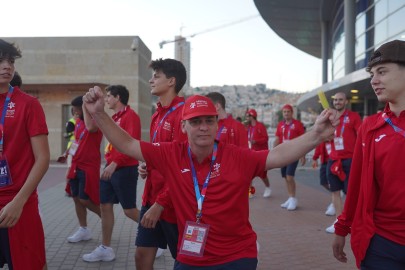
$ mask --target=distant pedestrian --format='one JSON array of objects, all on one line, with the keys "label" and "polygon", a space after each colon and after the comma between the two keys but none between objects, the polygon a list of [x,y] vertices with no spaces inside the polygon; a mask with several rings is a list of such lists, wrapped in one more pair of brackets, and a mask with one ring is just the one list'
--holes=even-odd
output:
[{"label": "distant pedestrian", "polygon": [[[345,195],[347,193],[349,174],[350,174],[353,152],[354,152],[355,142],[358,135],[357,133],[362,121],[359,114],[346,108],[349,102],[345,93],[339,92],[334,95],[333,100],[333,105],[340,115],[340,123],[335,132],[335,137],[333,140],[331,151],[327,167],[327,176],[330,188],[333,203],[337,216],[342,213],[343,206],[342,191]],[[326,228],[326,232],[333,234],[335,230],[334,227],[335,220],[333,224]]]},{"label": "distant pedestrian", "polygon": [[[293,118],[293,106],[287,104],[282,107],[283,120],[279,122],[276,132],[275,136],[276,135],[273,146],[275,147],[280,144],[285,143],[304,134],[305,130],[303,124],[298,120]],[[284,177],[286,184],[289,198],[281,205],[281,207],[291,211],[296,210],[297,206],[296,192],[295,173],[299,160],[297,160],[286,166],[281,168],[281,174],[283,179]],[[306,160],[304,155],[301,159],[301,166],[305,165]]]},{"label": "distant pedestrian", "polygon": [[[123,154],[118,151],[108,142],[105,152],[105,159],[107,163],[101,174],[100,181],[100,200],[102,236],[101,245],[97,246],[91,253],[82,255],[83,260],[88,262],[107,261],[111,261],[115,259],[115,253],[111,245],[111,241],[114,225],[114,204],[120,203],[126,216],[135,222],[139,222],[139,211],[136,206],[137,194],[138,166],[138,161],[131,157]],[[109,85],[105,90],[106,94],[105,101],[109,109],[114,111],[112,118],[117,125],[127,132],[133,138],[140,140],[141,136],[141,124],[139,116],[128,106],[129,94],[128,89],[122,85]],[[92,124],[96,125],[92,120]]]},{"label": "distant pedestrian", "polygon": [[101,217],[100,210],[99,179],[101,160],[100,145],[101,147],[102,134],[98,128],[90,123],[94,120],[82,109],[82,96],[78,96],[71,101],[75,115],[76,113],[79,117],[76,119],[75,134],[75,141],[69,149],[69,154],[72,155],[72,162],[71,167],[68,167],[67,174],[68,183],[66,187],[66,192],[72,197],[75,207],[76,215],[80,226],[76,232],[67,238],[68,242],[74,243],[89,240],[93,237],[90,230],[87,226],[87,209]]},{"label": "distant pedestrian", "polygon": [[[318,168],[318,166],[319,166],[320,184],[322,186],[328,191],[330,192],[330,188],[329,183],[327,177],[327,165],[329,157],[329,155],[331,151],[331,142],[323,142],[315,148],[315,150],[312,160],[313,158],[312,167],[314,168]],[[332,201],[328,206],[325,215],[331,216],[335,216],[336,212]],[[318,159],[320,160],[320,166],[318,165]]]},{"label": "distant pedestrian", "polygon": [[[253,109],[249,109],[246,114],[247,125],[248,137],[249,148],[256,151],[267,150],[269,149],[268,144],[269,137],[265,125],[257,120],[257,112]],[[267,175],[267,171],[264,171],[259,177],[263,182],[265,186],[265,191],[264,189],[263,197],[267,198],[271,196],[271,192],[270,183]],[[249,192],[250,197],[252,197],[254,193],[254,188],[255,187],[251,186]]]}]

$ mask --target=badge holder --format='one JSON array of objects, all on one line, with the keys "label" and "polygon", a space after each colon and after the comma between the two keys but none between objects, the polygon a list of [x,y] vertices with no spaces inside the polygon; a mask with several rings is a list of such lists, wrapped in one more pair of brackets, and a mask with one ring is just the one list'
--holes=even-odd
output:
[{"label": "badge holder", "polygon": [[197,257],[201,257],[203,256],[209,230],[210,225],[198,223],[190,221],[186,221],[185,227],[183,235],[179,252],[181,254]]}]

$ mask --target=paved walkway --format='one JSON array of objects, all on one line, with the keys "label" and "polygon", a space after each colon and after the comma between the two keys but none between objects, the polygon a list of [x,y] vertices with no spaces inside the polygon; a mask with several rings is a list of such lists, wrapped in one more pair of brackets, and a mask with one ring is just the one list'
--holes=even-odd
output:
[{"label": "paved walkway", "polygon": [[[277,270],[288,269],[305,270],[312,269],[356,269],[354,260],[350,248],[345,248],[349,258],[348,264],[339,263],[333,258],[331,249],[332,235],[325,233],[325,228],[334,221],[334,217],[328,217],[324,215],[325,208],[330,202],[330,195],[319,187],[317,170],[298,168],[296,176],[299,208],[295,211],[288,211],[281,208],[280,204],[286,200],[286,187],[277,169],[269,172],[272,189],[272,196],[266,199],[262,197],[264,185],[258,178],[253,181],[257,191],[256,196],[250,200],[251,216],[251,222],[258,235],[260,246],[258,270]],[[112,244],[117,256],[114,262],[88,263],[82,261],[81,256],[92,251],[101,242],[101,224],[99,218],[92,213],[88,213],[88,226],[93,232],[93,239],[86,242],[71,244],[66,241],[66,237],[74,232],[78,226],[73,203],[71,199],[65,196],[64,189],[64,176],[67,168],[56,165],[52,165],[39,187],[40,200],[46,237],[48,269],[104,269],[135,269],[134,260],[134,242],[137,225],[130,220],[126,218],[120,206],[115,207],[116,221],[112,238]],[[160,270],[173,268],[173,260],[167,250],[162,257],[158,258],[155,262],[154,268]],[[138,186],[138,202],[141,197],[144,182],[140,180]]]}]

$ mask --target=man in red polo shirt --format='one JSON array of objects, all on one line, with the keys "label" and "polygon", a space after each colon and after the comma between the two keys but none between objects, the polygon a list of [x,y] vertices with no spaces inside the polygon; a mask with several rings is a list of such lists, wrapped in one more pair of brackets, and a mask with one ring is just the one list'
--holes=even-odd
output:
[{"label": "man in red polo shirt", "polygon": [[38,270],[47,269],[46,261],[44,233],[38,207],[38,201],[37,186],[48,169],[50,156],[48,141],[48,131],[44,112],[37,98],[28,95],[21,91],[18,86],[13,87],[9,84],[13,77],[15,70],[14,61],[21,57],[21,52],[15,45],[0,39],[0,110],[1,114],[0,127],[0,269],[7,263],[8,269],[21,270],[29,269]]},{"label": "man in red polo shirt", "polygon": [[382,45],[372,54],[366,70],[371,74],[371,85],[379,102],[386,103],[384,110],[365,119],[359,130],[355,145],[350,174],[348,191],[343,211],[335,225],[335,239],[333,243],[333,253],[336,259],[342,262],[348,262],[344,249],[346,236],[351,233],[351,246],[358,267],[362,269],[405,269],[405,232],[404,228],[405,212],[405,187],[404,182],[405,168],[402,164],[405,145],[405,40],[393,40]]},{"label": "man in red polo shirt", "polygon": [[[293,118],[293,106],[287,104],[282,107],[283,120],[279,122],[276,132],[276,136],[273,144],[275,148],[279,144],[285,143],[304,134],[305,130],[303,125],[300,121]],[[294,177],[297,166],[299,160],[297,160],[288,165],[281,168],[281,175],[285,180],[289,197],[280,207],[285,208],[291,212],[297,208],[296,189],[296,185]],[[301,159],[301,164],[305,166],[305,154]]]},{"label": "man in red polo shirt", "polygon": [[[107,163],[100,177],[100,201],[102,233],[102,242],[97,248],[90,253],[82,256],[83,260],[88,262],[107,261],[111,261],[115,259],[115,255],[114,251],[111,247],[111,240],[114,224],[114,212],[113,210],[114,204],[120,203],[126,216],[136,222],[139,222],[139,211],[136,206],[137,192],[138,168],[138,160],[119,152],[108,142],[105,152],[105,158]],[[139,116],[128,106],[129,94],[128,89],[122,85],[111,85],[106,88],[106,95],[105,100],[108,107],[115,112],[112,118],[119,126],[134,138],[140,140],[141,136],[141,124]]]},{"label": "man in red polo shirt", "polygon": [[[329,156],[329,160],[327,166],[327,177],[330,187],[333,205],[335,206],[336,217],[342,213],[343,205],[343,201],[341,195],[341,190],[345,194],[347,193],[348,181],[350,172],[353,153],[358,130],[362,121],[360,115],[357,113],[347,109],[348,100],[345,93],[339,92],[334,95],[333,102],[334,108],[339,112],[340,118],[340,123],[336,130],[332,145],[331,152]],[[334,225],[335,221],[332,225],[326,228],[326,233],[335,233]]]},{"label": "man in red polo shirt", "polygon": [[[140,216],[141,219],[150,221],[157,225],[153,228],[146,228],[140,223],[138,227],[138,231],[135,244],[137,247],[135,253],[136,268],[139,270],[146,270],[153,269],[153,264],[156,257],[160,256],[163,251],[168,246],[172,256],[175,259],[177,255],[178,231],[175,213],[170,201],[165,194],[168,192],[165,175],[146,163],[146,167],[140,166],[139,171],[142,178],[146,179]],[[186,141],[186,135],[181,132],[181,114],[184,103],[184,98],[177,95],[184,85],[187,77],[185,67],[181,62],[174,59],[158,59],[151,62],[149,66],[153,71],[153,76],[149,81],[151,88],[151,94],[158,97],[157,110],[153,115],[150,127],[150,141],[153,143],[179,141]]]},{"label": "man in red polo shirt", "polygon": [[[249,109],[246,115],[247,124],[248,138],[248,144],[250,149],[257,151],[268,150],[268,135],[267,130],[263,123],[257,121],[257,112],[253,109]],[[259,177],[263,182],[265,186],[265,190],[263,194],[263,197],[267,198],[271,196],[271,192],[269,180],[267,175],[267,171],[264,171]],[[253,197],[253,193],[250,191],[249,194],[250,197]],[[250,187],[250,190],[253,188],[254,187]]]},{"label": "man in red polo shirt", "polygon": [[[220,145],[215,140],[218,129],[216,108],[208,97],[195,95],[187,99],[182,111],[182,131],[187,134],[188,142],[154,143],[141,142],[132,138],[114,124],[105,112],[101,89],[95,85],[84,97],[85,106],[111,143],[121,151],[139,160],[144,160],[164,174],[169,187],[169,194],[175,210],[179,232],[178,254],[174,269],[178,270],[189,269],[200,269],[204,265],[205,269],[254,270],[257,266],[257,258],[256,235],[249,222],[249,200],[246,192],[252,179],[267,170],[289,164],[313,148],[319,143],[332,137],[337,122],[334,110],[326,110],[320,115],[311,131],[297,139],[281,145],[271,151],[255,151],[229,144]],[[154,224],[143,224],[148,227]]]}]

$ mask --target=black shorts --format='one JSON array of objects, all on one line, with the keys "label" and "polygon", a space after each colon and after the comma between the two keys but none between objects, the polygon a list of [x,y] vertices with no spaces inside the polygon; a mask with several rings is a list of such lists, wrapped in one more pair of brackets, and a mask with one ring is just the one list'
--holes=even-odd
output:
[{"label": "black shorts", "polygon": [[69,181],[71,192],[71,196],[74,197],[78,197],[83,200],[89,200],[89,196],[85,193],[86,177],[84,170],[76,169],[76,176],[74,179],[70,179]]},{"label": "black shorts", "polygon": [[327,170],[327,163],[323,163],[325,164],[321,164],[319,171],[320,177],[320,185],[325,186],[329,186],[329,182],[328,182],[326,170]]},{"label": "black shorts", "polygon": [[0,228],[0,268],[3,268],[5,263],[6,264],[7,264],[9,269],[12,270],[13,268],[11,257],[10,247],[9,242],[8,232],[8,228]]},{"label": "black shorts", "polygon": [[138,171],[138,166],[137,165],[133,166],[123,167],[114,172],[109,180],[100,180],[100,200],[101,204],[110,203],[115,204],[120,203],[123,209],[132,209],[136,208],[137,191]]},{"label": "black shorts", "polygon": [[297,159],[297,161],[290,164],[286,166],[281,168],[281,174],[283,178],[286,178],[287,174],[289,176],[295,176],[295,172],[299,162]]},{"label": "black shorts", "polygon": [[[173,224],[162,220],[159,220],[154,229],[144,228],[139,222],[138,228],[138,232],[136,238],[135,245],[138,247],[155,247],[160,248],[165,250],[168,245],[172,256],[175,259],[177,255],[177,250],[178,236],[179,236],[177,224]],[[140,219],[141,221],[143,216],[150,207],[148,206],[142,206],[140,213]]]},{"label": "black shorts", "polygon": [[343,171],[345,172],[346,176],[345,180],[344,181],[340,180],[338,176],[332,173],[330,169],[335,160],[329,160],[327,166],[327,177],[329,184],[331,193],[332,192],[343,190],[346,195],[347,191],[348,185],[348,180],[350,172],[351,164],[352,159],[343,159],[341,160]]},{"label": "black shorts", "polygon": [[209,266],[193,266],[185,264],[178,262],[174,265],[174,270],[256,270],[258,262],[257,258],[244,258],[236,260],[224,264]]}]

